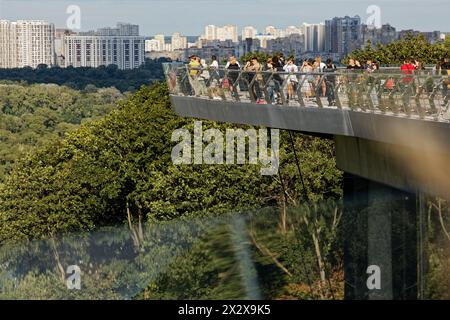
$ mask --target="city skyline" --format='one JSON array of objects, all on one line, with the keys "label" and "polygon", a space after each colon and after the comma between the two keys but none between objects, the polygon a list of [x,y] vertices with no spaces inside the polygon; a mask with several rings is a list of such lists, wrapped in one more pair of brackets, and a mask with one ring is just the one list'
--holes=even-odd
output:
[{"label": "city skyline", "polygon": [[[68,5],[78,5],[81,9],[81,31],[86,31],[109,25],[114,25],[117,21],[121,21],[139,24],[141,28],[141,35],[150,36],[163,33],[168,35],[181,31],[184,35],[193,36],[201,36],[205,25],[224,25],[228,24],[237,25],[239,29],[250,25],[262,31],[266,26],[273,25],[279,28],[285,28],[291,25],[299,26],[303,23],[319,23],[336,16],[350,16],[359,15],[364,23],[367,18],[366,10],[369,5],[375,4],[381,8],[381,24],[388,23],[400,29],[413,29],[423,31],[436,31],[449,32],[447,17],[450,10],[450,1],[434,0],[426,2],[413,0],[379,1],[358,1],[354,0],[338,1],[305,1],[283,0],[277,1],[276,11],[269,6],[273,2],[266,0],[249,0],[245,1],[229,0],[218,1],[214,0],[136,0],[127,1],[105,0],[92,1],[80,0],[76,1],[56,0],[33,1],[29,0],[0,0],[0,19],[19,20],[23,19],[44,20],[54,23],[57,28],[66,28],[66,19],[70,16],[66,12]],[[419,19],[425,16],[433,16],[433,19]],[[220,14],[210,14],[216,9]],[[233,5],[239,6],[239,10],[234,10]],[[25,5],[29,10],[23,11]]]}]

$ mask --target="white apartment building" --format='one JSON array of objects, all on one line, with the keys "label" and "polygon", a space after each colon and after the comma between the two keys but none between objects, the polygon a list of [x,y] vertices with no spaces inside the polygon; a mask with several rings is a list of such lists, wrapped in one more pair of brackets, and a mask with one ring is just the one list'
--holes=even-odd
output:
[{"label": "white apartment building", "polygon": [[45,64],[49,66],[55,65],[55,29],[54,25],[44,21],[38,20],[21,20],[13,22],[6,20],[0,20],[0,68],[18,68],[29,67],[36,68],[39,64]]},{"label": "white apartment building", "polygon": [[235,43],[239,42],[238,37],[238,29],[236,25],[227,25],[217,29],[217,39],[220,41],[232,40]]},{"label": "white apartment building", "polygon": [[255,27],[251,26],[247,26],[243,28],[242,33],[242,38],[243,40],[248,39],[255,39],[258,33],[257,29]]},{"label": "white apartment building", "polygon": [[145,43],[145,52],[159,52],[164,50],[164,49],[161,45],[160,41],[159,41],[155,39],[150,39],[152,40],[146,40]]},{"label": "white apartment building", "polygon": [[170,43],[166,43],[164,46],[164,50],[162,51],[166,51],[170,52],[173,51],[172,48],[172,44]]},{"label": "white apartment building", "polygon": [[173,51],[182,49],[186,49],[188,46],[188,44],[187,37],[182,36],[181,33],[177,33],[179,32],[172,34],[171,43],[171,50]]},{"label": "white apartment building", "polygon": [[154,40],[156,40],[160,43],[160,47],[162,51],[164,51],[166,47],[165,36],[163,34],[159,34],[154,36]]},{"label": "white apartment building", "polygon": [[288,37],[295,34],[302,34],[302,33],[301,29],[295,26],[290,26],[286,28],[285,33],[287,37]]},{"label": "white apartment building", "polygon": [[212,41],[217,39],[218,27],[214,25],[209,25],[205,27],[205,31],[204,38],[205,40]]},{"label": "white apartment building", "polygon": [[201,35],[201,39],[211,41],[217,40],[220,41],[225,41],[230,40],[236,43],[239,41],[238,28],[236,25],[226,25],[222,27],[218,27],[214,25],[209,25],[205,27],[205,34]]},{"label": "white apartment building", "polygon": [[139,31],[138,26],[126,24],[118,24],[116,28],[103,28],[95,32],[93,31],[82,33],[75,35],[64,36],[65,66],[82,67],[91,67],[95,68],[100,66],[117,65],[119,69],[132,69],[141,66],[145,61],[145,38],[138,35]]},{"label": "white apartment building", "polygon": [[284,35],[286,35],[284,30],[278,29],[273,26],[269,26],[265,28],[265,34],[273,36],[276,38],[281,38],[286,36]]}]

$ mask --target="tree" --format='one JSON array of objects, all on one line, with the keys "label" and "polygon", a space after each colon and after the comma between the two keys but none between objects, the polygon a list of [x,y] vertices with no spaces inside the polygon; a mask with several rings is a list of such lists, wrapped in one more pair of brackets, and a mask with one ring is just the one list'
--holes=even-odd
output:
[{"label": "tree", "polygon": [[410,34],[403,38],[386,45],[378,44],[376,48],[373,48],[372,44],[369,40],[365,49],[353,51],[343,62],[345,65],[350,57],[364,62],[370,59],[385,65],[402,64],[404,60],[409,58],[421,60],[425,64],[435,64],[441,61],[445,57],[450,55],[450,46],[448,40],[441,43],[432,44],[428,42],[424,35],[414,35]]}]

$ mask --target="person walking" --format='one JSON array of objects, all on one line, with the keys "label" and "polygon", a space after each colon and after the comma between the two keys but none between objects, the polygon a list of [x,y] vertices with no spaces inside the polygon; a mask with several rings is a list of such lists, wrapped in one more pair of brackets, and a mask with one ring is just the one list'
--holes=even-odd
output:
[{"label": "person walking", "polygon": [[302,80],[303,84],[301,90],[307,99],[307,100],[311,100],[311,98],[315,95],[312,82],[314,81],[314,77],[308,74],[313,72],[313,62],[309,61],[310,60],[305,60],[302,65],[300,72],[304,73],[306,74],[302,76]]},{"label": "person walking", "polygon": [[[411,59],[405,59],[405,60],[401,67],[400,67],[402,74],[407,75],[412,75],[416,69],[414,65],[412,63]],[[407,84],[413,81],[413,78],[411,77],[405,77],[404,79],[403,77],[403,82]]]},{"label": "person walking", "polygon": [[[325,97],[326,95],[326,85],[325,81],[322,81],[321,83],[321,76],[317,76],[316,83],[316,87],[320,96],[320,93],[322,97]],[[316,56],[314,64],[314,72],[317,73],[323,73],[324,69],[326,66],[326,64],[322,62],[322,60],[320,56]]]},{"label": "person walking", "polygon": [[257,104],[263,104],[266,102],[262,98],[262,93],[261,88],[263,85],[262,66],[255,55],[251,60],[247,62],[246,66],[244,67],[244,71],[248,72],[249,76],[249,84],[253,83],[252,88],[250,88],[252,94]]},{"label": "person walking", "polygon": [[272,65],[275,73],[273,77],[274,81],[275,87],[274,86],[275,93],[274,95],[277,103],[280,104],[282,103],[282,92],[283,81],[284,83],[283,77],[279,74],[284,71],[284,66],[280,59],[277,55],[272,58]]},{"label": "person walking", "polygon": [[347,70],[354,70],[358,69],[358,68],[354,59],[349,59],[349,62],[347,66]]},{"label": "person walking", "polygon": [[219,89],[220,78],[219,69],[219,64],[217,60],[217,56],[213,55],[211,58],[211,64],[209,65],[210,75],[210,81],[209,86],[211,94],[211,97],[215,100],[220,100]]},{"label": "person walking", "polygon": [[371,74],[377,70],[377,65],[373,61],[369,59],[368,61],[367,59],[366,65],[364,67],[365,71],[369,74]]},{"label": "person walking", "polygon": [[414,83],[414,78],[411,76],[413,75],[415,71],[415,67],[412,63],[412,59],[405,59],[404,63],[403,64],[400,68],[403,75],[401,82],[401,89],[405,92],[402,96],[403,104],[405,109],[409,107],[410,99],[414,92],[415,92]]},{"label": "person walking", "polygon": [[201,66],[200,62],[197,56],[193,55],[193,56],[189,57],[190,61],[188,65],[190,83],[193,90],[195,96],[199,97],[201,93],[201,87],[199,82],[199,78]]},{"label": "person walking", "polygon": [[446,76],[443,81],[442,83],[443,87],[443,96],[444,98],[441,106],[448,107],[450,99],[449,93],[450,87],[450,58],[446,57],[447,58],[444,58],[442,63],[440,67],[440,71],[443,76]]},{"label": "person walking", "polygon": [[270,102],[273,103],[275,102],[275,93],[276,95],[275,89],[275,85],[274,74],[276,71],[275,66],[274,68],[273,58],[268,58],[266,62],[265,71],[263,74],[264,82],[266,85],[267,91],[269,95]]},{"label": "person walking", "polygon": [[315,59],[315,64],[316,70],[314,71],[319,73],[323,72],[325,67],[326,67],[326,63],[322,62],[322,60],[320,56],[317,56]]},{"label": "person walking", "polygon": [[237,90],[239,85],[238,82],[239,75],[240,69],[240,65],[235,56],[231,56],[225,68],[228,70],[228,77],[230,85],[230,91],[232,95],[232,96],[236,98],[238,94]]},{"label": "person walking", "polygon": [[332,59],[330,58],[329,58],[326,63],[325,68],[324,66],[323,72],[326,73],[325,78],[326,90],[326,94],[328,102],[328,105],[331,107],[336,106],[336,99],[335,94],[336,94],[335,90],[336,84],[336,75],[334,75],[337,69],[336,65],[334,64]]},{"label": "person walking", "polygon": [[298,79],[296,73],[298,73],[299,69],[295,63],[294,58],[289,58],[291,59],[288,59],[287,63],[284,67],[284,71],[288,73],[289,73],[288,78],[288,100],[294,99],[295,93],[297,89],[298,85]]},{"label": "person walking", "polygon": [[231,63],[236,64],[239,68],[240,69],[241,67],[236,57],[234,56],[230,56],[226,65],[225,64],[225,69],[228,69]]},{"label": "person walking", "polygon": [[205,59],[201,59],[200,62],[200,66],[201,70],[200,70],[198,79],[199,85],[199,95],[202,96],[208,96],[208,92],[207,83],[209,83],[210,77],[209,67],[208,66]]}]

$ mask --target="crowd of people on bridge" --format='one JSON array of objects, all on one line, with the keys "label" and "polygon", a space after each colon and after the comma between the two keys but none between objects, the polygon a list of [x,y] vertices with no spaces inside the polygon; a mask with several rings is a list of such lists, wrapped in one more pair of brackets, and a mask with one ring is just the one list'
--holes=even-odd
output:
[{"label": "crowd of people on bridge", "polygon": [[[329,106],[336,106],[336,83],[339,79],[339,75],[335,73],[338,69],[331,58],[324,63],[319,55],[313,59],[306,59],[297,65],[295,57],[287,58],[281,53],[268,57],[266,61],[261,61],[256,54],[242,65],[234,55],[229,58],[224,68],[227,72],[226,78],[219,73],[219,64],[217,56],[212,56],[209,63],[199,57],[194,55],[189,58],[189,72],[193,94],[197,96],[209,96],[217,100],[222,100],[223,89],[228,89],[232,96],[238,95],[238,89],[241,85],[242,81],[246,82],[252,100],[259,104],[266,104],[268,99],[273,103],[282,104],[293,100],[299,91],[307,101],[314,102],[318,96],[327,98]],[[405,76],[400,85],[407,86],[413,82],[412,75],[425,70],[424,64],[419,59],[406,59],[400,68],[401,74],[412,76]],[[350,72],[358,70],[365,74],[371,74],[380,70],[380,64],[370,59],[363,64],[358,60],[350,58],[346,69]],[[450,60],[445,58],[433,68],[432,73],[436,75],[446,74],[450,76]],[[396,85],[393,78],[386,80],[384,84],[386,90],[393,90]],[[447,84],[443,84],[443,95],[447,97],[450,86],[450,80]],[[281,94],[282,87],[285,83],[287,90],[285,95]],[[282,101],[283,97],[288,101]]]},{"label": "crowd of people on bridge", "polygon": [[[267,103],[262,88],[266,88],[269,94],[269,98],[272,103],[282,103],[280,91],[285,79],[287,82],[287,101],[294,99],[295,95],[301,84],[301,90],[307,100],[313,100],[316,95],[314,82],[318,79],[317,73],[332,72],[337,70],[336,66],[330,58],[325,64],[319,56],[314,59],[309,59],[302,62],[301,66],[297,65],[295,59],[291,57],[286,59],[283,53],[268,57],[267,61],[260,61],[258,57],[254,56],[247,61],[244,65],[241,65],[235,56],[231,56],[223,69],[228,70],[226,79],[218,76],[219,64],[216,56],[212,56],[209,65],[205,60],[195,55],[190,57],[189,67],[189,71],[192,82],[192,88],[195,95],[200,96],[211,94],[213,99],[221,100],[219,88],[225,88],[229,89],[232,95],[236,95],[239,84],[238,79],[241,71],[245,72],[246,79],[247,83],[252,85],[250,91],[256,103],[261,104]],[[319,86],[323,96],[327,96],[330,105],[335,105],[334,93],[331,89],[331,85],[324,82]],[[303,74],[300,78],[295,75],[299,73]],[[333,77],[329,77],[330,81]]]}]

